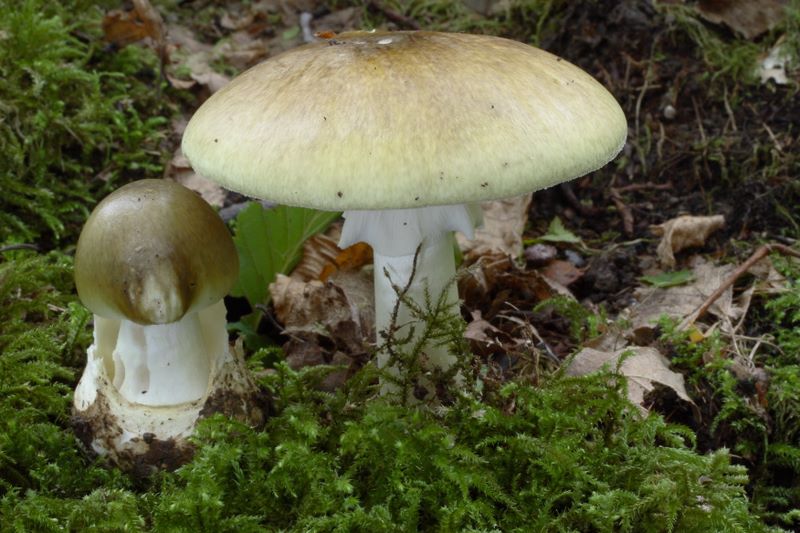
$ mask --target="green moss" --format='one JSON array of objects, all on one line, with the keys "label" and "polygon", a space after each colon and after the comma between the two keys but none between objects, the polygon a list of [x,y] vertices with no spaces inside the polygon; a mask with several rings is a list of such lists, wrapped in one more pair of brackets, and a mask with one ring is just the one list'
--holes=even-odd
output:
[{"label": "green moss", "polygon": [[157,96],[159,82],[155,56],[143,49],[130,47],[117,54],[104,44],[99,29],[102,12],[95,1],[48,2],[39,0],[10,1],[1,0],[0,8],[0,137],[0,187],[4,191],[0,200],[0,243],[58,239],[66,233],[74,233],[96,196],[108,191],[123,169],[138,175],[152,173],[160,169],[160,156],[157,147],[165,121],[156,115],[164,109]]},{"label": "green moss", "polygon": [[348,401],[344,395],[321,397],[311,403],[301,384],[309,378],[281,368],[271,382],[285,406],[262,433],[220,418],[204,422],[197,438],[201,446],[195,461],[169,479],[153,515],[156,530],[176,530],[407,531],[761,531],[766,529],[749,512],[743,489],[748,477],[742,467],[732,466],[725,450],[703,457],[691,450],[691,431],[666,425],[658,415],[640,420],[621,393],[621,381],[610,386],[608,374],[582,378],[553,378],[540,389],[514,383],[504,388],[498,406],[463,398],[440,415],[395,405],[376,399],[364,403]]},{"label": "green moss", "polygon": [[276,399],[276,414],[261,432],[218,416],[202,423],[195,438],[199,448],[193,461],[173,474],[164,474],[142,485],[88,457],[69,429],[70,398],[90,339],[89,313],[75,302],[71,289],[71,260],[62,254],[34,256],[21,253],[16,262],[0,265],[0,308],[5,329],[0,341],[0,521],[8,531],[117,531],[122,529],[165,531],[679,531],[764,531],[764,526],[749,512],[744,490],[747,479],[744,467],[732,466],[725,450],[702,456],[693,450],[693,434],[680,426],[669,426],[657,414],[642,420],[624,397],[624,382],[607,374],[576,378],[553,375],[537,387],[513,382],[482,398],[474,392],[459,396],[451,406],[434,411],[396,405],[374,396],[370,376],[352,380],[346,389],[330,395],[315,389],[328,369],[314,368],[296,374],[281,364],[263,380]]},{"label": "green moss", "polygon": [[751,474],[750,489],[754,506],[771,522],[787,527],[795,527],[800,521],[800,516],[796,511],[800,506],[800,422],[800,359],[797,352],[800,347],[800,292],[798,288],[800,269],[796,263],[772,257],[788,281],[787,291],[773,296],[761,306],[755,306],[749,311],[757,327],[773,339],[758,350],[753,362],[767,372],[768,380],[760,380],[756,377],[748,378],[734,372],[735,361],[722,355],[724,344],[717,334],[697,344],[690,341],[687,334],[675,330],[674,323],[664,321],[661,325],[664,330],[663,340],[671,347],[673,364],[685,372],[697,398],[708,398],[705,416],[712,420],[703,438],[716,446],[730,446],[741,462],[749,467]]},{"label": "green moss", "polygon": [[4,324],[0,338],[0,498],[0,522],[3,530],[32,531],[59,530],[60,517],[69,513],[73,505],[70,500],[88,495],[98,487],[113,491],[129,482],[120,473],[95,466],[79,448],[69,425],[71,395],[83,358],[84,347],[90,342],[89,312],[76,303],[71,291],[71,259],[58,252],[43,256],[19,257],[16,261],[0,264],[0,323]]}]

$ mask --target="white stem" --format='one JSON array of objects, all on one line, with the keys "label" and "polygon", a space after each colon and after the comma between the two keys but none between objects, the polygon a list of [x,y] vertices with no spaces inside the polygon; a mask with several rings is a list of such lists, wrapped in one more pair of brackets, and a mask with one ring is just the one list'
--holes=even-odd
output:
[{"label": "white stem", "polygon": [[[455,275],[454,253],[452,233],[447,232],[425,241],[417,258],[416,273],[408,286],[414,267],[414,254],[399,256],[387,256],[374,252],[374,281],[376,316],[376,328],[377,332],[386,331],[391,325],[392,315],[398,300],[398,295],[392,284],[402,289],[408,285],[407,297],[424,310],[426,306],[426,297],[431,306],[436,305],[444,290],[448,290],[445,299],[447,304],[456,304],[458,300],[457,287],[452,282]],[[399,303],[396,321],[395,338],[402,339],[408,335],[408,328],[414,327],[414,336],[410,343],[415,342],[423,332],[424,324],[415,323],[416,319],[405,304]],[[445,346],[429,346],[424,351],[433,366],[446,370],[454,364],[456,359]],[[390,355],[381,352],[378,357],[378,363],[382,368]],[[458,312],[456,306],[453,312]]]},{"label": "white stem", "polygon": [[142,326],[129,321],[122,321],[113,355],[114,365],[114,384],[124,398],[131,402],[152,406],[171,405],[198,400],[204,396],[208,389],[212,358],[205,341],[204,332],[197,313],[192,313],[170,324]]},{"label": "white stem", "polygon": [[[447,288],[446,302],[454,305],[458,300],[457,289],[453,280],[455,275],[453,231],[460,231],[471,239],[474,227],[481,222],[480,206],[460,204],[444,206],[376,211],[348,211],[344,213],[345,221],[340,242],[342,249],[362,240],[373,248],[374,260],[374,281],[377,333],[384,332],[391,326],[392,316],[398,295],[392,284],[402,288],[406,287],[413,272],[414,276],[406,296],[425,309],[426,305],[426,290],[432,305],[436,305],[443,291]],[[413,326],[415,335],[411,342],[415,342],[423,332],[425,324],[418,322],[406,305],[400,304],[397,315],[395,339],[402,339]],[[445,346],[428,345],[422,350],[433,366],[447,371],[457,360]],[[384,368],[389,357],[388,353],[379,353],[378,366]],[[415,252],[421,244],[415,272],[413,268]],[[391,389],[384,384],[384,393]],[[452,312],[459,312],[455,305]]]}]

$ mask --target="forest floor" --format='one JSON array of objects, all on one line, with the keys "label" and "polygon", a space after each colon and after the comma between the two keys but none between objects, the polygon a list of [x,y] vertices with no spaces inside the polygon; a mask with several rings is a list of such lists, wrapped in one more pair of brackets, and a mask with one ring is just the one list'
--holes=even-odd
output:
[{"label": "forest floor", "polygon": [[[0,71],[8,73],[0,84],[0,183],[4,191],[0,219],[0,419],[0,530],[132,530],[479,531],[756,531],[800,526],[800,180],[800,5],[795,1],[564,2],[557,0],[436,1],[196,0],[73,2],[59,8],[30,0],[0,16]],[[484,204],[485,228],[473,243],[460,242],[461,337],[470,387],[461,401],[444,389],[431,411],[376,399],[368,355],[374,350],[369,315],[346,311],[371,297],[371,256],[362,249],[340,250],[334,245],[340,222],[326,219],[320,234],[273,253],[289,258],[277,269],[242,260],[242,280],[227,301],[233,338],[241,334],[251,369],[274,398],[273,421],[258,430],[215,418],[200,426],[195,459],[177,471],[143,479],[119,472],[83,449],[71,433],[68,407],[91,340],[91,316],[78,302],[71,280],[71,260],[84,217],[105,194],[128,181],[153,177],[173,179],[200,193],[230,224],[241,253],[249,246],[242,217],[269,216],[270,205],[255,215],[249,199],[224,190],[194,173],[179,148],[183,127],[200,104],[242,70],[321,35],[368,28],[489,33],[539,46],[585,69],[611,91],[628,117],[629,138],[619,158],[590,175],[525,197]],[[307,227],[272,229],[302,236]]]}]

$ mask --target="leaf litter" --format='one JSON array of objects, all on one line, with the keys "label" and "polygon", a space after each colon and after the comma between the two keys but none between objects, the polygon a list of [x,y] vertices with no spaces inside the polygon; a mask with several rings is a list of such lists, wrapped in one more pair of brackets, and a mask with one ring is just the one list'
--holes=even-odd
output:
[{"label": "leaf litter", "polygon": [[[535,329],[530,323],[543,316],[528,311],[538,303],[557,296],[577,300],[573,291],[584,291],[586,269],[567,255],[572,245],[584,248],[583,241],[556,216],[543,236],[523,241],[531,195],[519,199],[493,202],[483,207],[486,223],[473,243],[460,240],[466,267],[458,281],[469,322],[466,335],[479,355],[528,349],[534,336],[538,347],[563,359],[574,346],[549,317]],[[360,10],[348,8],[301,20],[301,14],[313,12],[315,2],[279,2],[266,0],[245,5],[234,4],[220,16],[218,35],[200,35],[191,28],[164,22],[147,0],[135,0],[133,10],[109,12],[104,25],[107,40],[120,47],[139,42],[154,48],[162,60],[165,77],[176,88],[210,94],[226,84],[231,74],[301,42],[308,31],[339,31],[359,26]],[[276,316],[296,344],[303,339],[302,350],[287,345],[287,355],[297,364],[307,361],[353,363],[342,354],[364,355],[366,339],[373,339],[369,320],[362,311],[371,307],[370,257],[364,250],[338,250],[333,239],[311,239],[296,272],[290,277],[277,274],[271,291]],[[678,319],[690,316],[726,274],[730,275],[730,267],[709,265],[687,256],[679,259],[690,266],[688,274],[655,272],[651,287],[637,287],[633,304],[621,314],[636,326],[625,332],[608,333],[585,344],[607,355],[606,360],[618,362],[624,350],[635,350],[623,363],[636,360],[639,346],[630,342],[642,342],[654,333],[654,319],[665,314]],[[679,217],[656,227],[662,239],[657,254],[661,264],[673,269],[679,261],[675,254],[705,244],[710,234],[722,227],[724,219],[717,217]],[[719,11],[719,3],[701,2],[698,8],[713,23],[724,24],[751,38],[773,25],[775,20],[753,21],[734,13],[742,4]],[[178,150],[169,164],[166,175],[200,192],[214,205],[224,205],[228,201],[192,171]],[[718,321],[726,321],[734,327],[745,316],[753,291],[741,290],[735,298],[731,287],[709,309]],[[637,370],[637,379],[659,381],[647,373],[666,376],[662,359],[647,351],[641,360],[649,362]],[[776,51],[774,60],[764,59],[763,75],[779,81],[783,61]],[[758,286],[780,291],[781,280],[771,274],[759,277]],[[326,310],[326,317],[311,312],[313,306]],[[264,266],[248,265],[244,271],[257,272]],[[217,71],[215,65],[227,65],[225,72]],[[284,29],[298,29],[288,37]],[[651,335],[635,335],[637,329]],[[251,278],[264,280],[263,273]],[[604,344],[614,349],[601,350]]]}]

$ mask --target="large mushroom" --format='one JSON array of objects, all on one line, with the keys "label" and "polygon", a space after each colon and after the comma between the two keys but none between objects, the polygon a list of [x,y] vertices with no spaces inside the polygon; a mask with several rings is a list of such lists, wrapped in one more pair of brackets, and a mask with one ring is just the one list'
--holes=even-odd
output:
[{"label": "large mushroom", "polygon": [[[376,324],[378,331],[387,329],[398,297],[394,286],[405,287],[411,275],[417,250],[415,274],[406,296],[423,305],[426,292],[435,300],[448,287],[447,301],[456,302],[452,233],[458,230],[470,237],[481,216],[475,202],[512,196],[543,188],[586,174],[608,163],[623,147],[627,133],[626,117],[612,95],[587,73],[550,53],[513,41],[491,36],[421,32],[351,32],[285,52],[246,71],[206,101],[192,117],[184,133],[182,148],[197,172],[235,191],[285,204],[345,211],[340,247],[363,241],[374,247]],[[446,348],[429,345],[424,351],[433,364],[446,370],[455,360]],[[395,325],[413,326],[413,314],[402,304]],[[379,355],[379,364],[386,362],[386,353]]]},{"label": "large mushroom", "polygon": [[88,350],[87,365],[74,395],[73,413],[79,436],[89,447],[122,466],[145,474],[157,468],[172,468],[190,457],[191,447],[186,439],[192,432],[198,419],[218,411],[257,424],[263,417],[256,386],[248,376],[241,355],[229,347],[223,298],[238,277],[238,256],[228,230],[213,209],[197,195],[177,183],[166,180],[142,180],[123,186],[98,203],[81,232],[75,256],[75,282],[81,300],[94,314],[94,343]]}]

